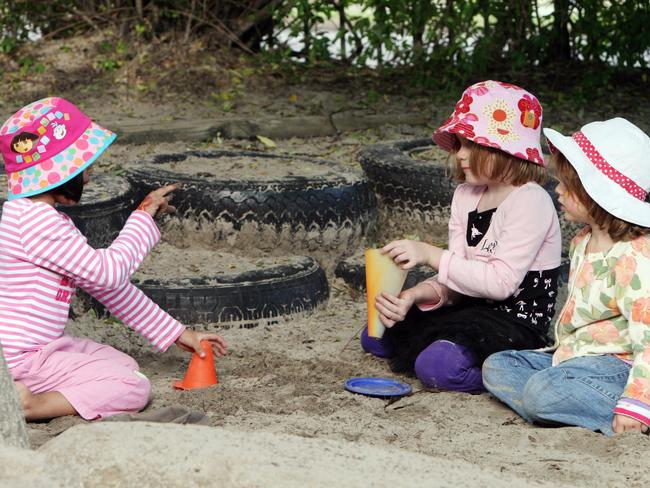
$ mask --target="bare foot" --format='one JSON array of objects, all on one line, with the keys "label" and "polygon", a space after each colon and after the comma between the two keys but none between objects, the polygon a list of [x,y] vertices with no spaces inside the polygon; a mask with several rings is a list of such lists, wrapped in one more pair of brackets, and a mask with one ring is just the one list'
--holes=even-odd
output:
[{"label": "bare foot", "polygon": [[22,382],[15,381],[14,384],[18,392],[23,413],[27,421],[53,418],[61,416],[78,414],[72,406],[60,392],[53,391],[36,394],[32,393]]},{"label": "bare foot", "polygon": [[33,396],[32,392],[22,383],[14,380],[14,384],[18,393],[19,399],[23,412],[25,412],[27,408],[29,401]]}]

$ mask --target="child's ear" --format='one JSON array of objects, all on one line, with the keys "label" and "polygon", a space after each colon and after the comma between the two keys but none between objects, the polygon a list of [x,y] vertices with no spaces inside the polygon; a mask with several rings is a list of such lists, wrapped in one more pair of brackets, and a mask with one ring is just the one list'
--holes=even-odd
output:
[{"label": "child's ear", "polygon": [[57,192],[53,194],[55,202],[61,205],[70,206],[77,204],[78,202],[68,198],[61,194]]}]

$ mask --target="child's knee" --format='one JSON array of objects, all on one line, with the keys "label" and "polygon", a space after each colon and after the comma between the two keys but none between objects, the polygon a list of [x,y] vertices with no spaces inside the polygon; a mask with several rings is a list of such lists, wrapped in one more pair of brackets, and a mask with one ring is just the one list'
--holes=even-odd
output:
[{"label": "child's knee", "polygon": [[454,390],[462,389],[467,383],[469,370],[476,367],[474,355],[464,346],[444,340],[440,340],[433,343],[418,355],[415,364],[415,373],[419,380],[427,387]]},{"label": "child's knee", "polygon": [[149,401],[151,393],[151,385],[149,379],[143,374],[136,370],[132,370],[127,376],[121,379],[121,384],[120,388],[124,393],[110,406],[111,410],[120,411],[138,411],[144,408]]},{"label": "child's knee", "polygon": [[121,366],[128,370],[139,371],[139,366],[137,362],[134,358],[127,354],[123,352],[113,348],[112,348],[111,355],[106,358]]},{"label": "child's knee", "polygon": [[134,398],[134,402],[137,406],[137,410],[141,410],[146,406],[150,399],[151,393],[151,384],[148,378],[143,374],[136,370],[132,371],[138,380],[134,385],[133,390]]},{"label": "child's knee", "polygon": [[508,363],[510,362],[511,354],[510,356],[511,351],[502,351],[491,355],[485,360],[482,366],[482,377],[485,385],[489,390],[489,385],[498,384],[503,377],[504,370],[508,369]]},{"label": "child's knee", "polygon": [[523,391],[522,400],[522,406],[529,416],[534,421],[542,421],[549,418],[557,408],[558,404],[558,398],[556,394],[557,389],[556,372],[552,370],[544,370],[534,375],[527,381]]}]

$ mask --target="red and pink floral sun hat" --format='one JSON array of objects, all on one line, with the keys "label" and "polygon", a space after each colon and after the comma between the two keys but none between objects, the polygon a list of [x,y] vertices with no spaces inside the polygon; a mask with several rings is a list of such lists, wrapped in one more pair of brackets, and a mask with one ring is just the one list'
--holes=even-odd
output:
[{"label": "red and pink floral sun hat", "polygon": [[496,148],[514,156],[542,166],[546,166],[542,153],[541,144],[542,107],[536,97],[518,86],[497,81],[488,80],[474,84],[465,90],[456,105],[453,114],[433,134],[433,141],[446,151],[452,151],[456,145],[455,134],[481,145]]},{"label": "red and pink floral sun hat", "polygon": [[115,139],[114,133],[97,125],[74,105],[63,98],[49,97],[29,104],[10,117],[0,128],[0,152],[4,161],[8,184],[8,200],[40,194],[62,185],[77,175],[94,162]]}]

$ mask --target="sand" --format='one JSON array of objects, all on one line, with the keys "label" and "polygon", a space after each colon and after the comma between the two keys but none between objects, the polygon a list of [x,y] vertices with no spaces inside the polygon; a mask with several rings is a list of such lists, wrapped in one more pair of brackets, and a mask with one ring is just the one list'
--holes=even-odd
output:
[{"label": "sand", "polygon": [[141,281],[153,278],[165,279],[174,278],[186,279],[196,277],[218,277],[225,274],[237,274],[249,271],[263,269],[295,263],[295,257],[288,255],[274,257],[261,254],[254,255],[204,248],[197,246],[190,248],[180,248],[163,241],[147,256],[138,270],[133,277],[134,281]]},{"label": "sand", "polygon": [[[412,453],[399,449],[349,441],[310,438],[265,432],[248,432],[226,428],[210,428],[194,426],[160,425],[148,423],[101,423],[90,426],[79,426],[71,429],[52,441],[38,453],[29,455],[27,450],[0,450],[0,456],[12,461],[11,468],[0,466],[0,478],[18,484],[26,480],[38,486],[58,487],[157,486],[173,487],[202,486],[253,487],[280,486],[285,487],[330,486],[358,487],[369,486],[392,487],[451,486],[461,472],[464,481],[474,487],[509,486],[553,486],[548,483],[526,482],[498,469],[482,469],[465,460],[451,460]],[[65,452],[74,453],[74,457],[60,455]],[[29,474],[16,476],[18,470]],[[103,452],[96,452],[99,442]],[[3,476],[3,471],[9,471],[8,476]]]},{"label": "sand", "polygon": [[[416,378],[391,373],[385,362],[362,352],[357,335],[366,318],[365,298],[333,275],[329,266],[331,301],[311,314],[285,318],[272,324],[262,319],[254,329],[240,328],[240,324],[208,324],[206,329],[220,332],[230,344],[230,353],[215,363],[220,384],[205,390],[185,392],[172,389],[171,383],[184,375],[190,356],[174,346],[164,354],[156,353],[143,339],[114,320],[99,320],[88,311],[70,322],[68,332],[112,345],[134,356],[152,383],[152,398],[148,411],[175,404],[207,413],[212,427],[119,423],[86,422],[77,417],[66,417],[43,423],[30,423],[28,430],[33,451],[0,448],[0,485],[7,486],[316,486],[523,486],[646,487],[650,463],[650,438],[632,433],[609,438],[578,428],[543,428],[530,426],[488,394],[474,395],[423,390]],[[193,273],[207,248],[222,255],[212,271],[228,262],[228,252],[238,258],[226,241],[202,240],[188,228],[163,228],[163,240],[153,261],[166,251],[186,253],[188,262],[175,262],[181,272]],[[401,237],[412,231],[424,240],[443,240],[448,207],[427,215],[394,218],[385,207],[380,212],[380,228],[373,237],[378,243]],[[344,390],[343,381],[352,376],[388,376],[411,384],[415,393],[394,402],[355,395]],[[320,140],[310,143],[288,142],[281,150],[336,155],[353,167],[349,154],[359,145]],[[179,148],[177,143],[165,147],[116,147],[115,157],[104,162],[103,171],[115,170],[121,157]],[[251,248],[238,249],[242,257],[267,256],[280,260],[290,246],[285,243],[283,249],[254,253]],[[357,255],[362,246],[342,249],[341,255]],[[334,251],[322,254],[333,263],[337,262]]]},{"label": "sand", "polygon": [[452,167],[454,163],[450,160],[449,153],[436,146],[426,149],[418,148],[408,151],[409,156],[414,159],[426,161],[428,163],[440,166],[445,166]]},{"label": "sand", "polygon": [[[577,428],[542,428],[530,426],[487,394],[478,395],[425,391],[413,377],[392,374],[384,361],[361,352],[358,339],[346,344],[365,321],[365,303],[362,296],[351,292],[340,280],[334,280],[330,303],[313,314],[254,329],[223,328],[216,324],[208,328],[219,331],[231,345],[230,355],[216,361],[219,384],[206,390],[185,392],[172,389],[171,382],[183,376],[190,356],[174,347],[165,354],[157,354],[119,323],[99,321],[88,315],[71,322],[69,332],[89,336],[133,353],[153,383],[153,398],[148,410],[178,404],[207,413],[215,429],[206,445],[213,461],[206,463],[183,448],[188,441],[202,438],[195,431],[176,426],[165,431],[141,429],[137,435],[131,435],[132,423],[108,435],[100,423],[91,426],[98,430],[74,430],[74,442],[59,434],[75,424],[88,424],[78,418],[68,417],[29,426],[30,437],[39,454],[58,455],[68,468],[67,455],[82,459],[87,468],[116,477],[127,469],[119,463],[135,466],[132,453],[145,444],[158,447],[160,465],[200,466],[202,470],[228,466],[235,473],[249,465],[253,470],[269,461],[279,465],[266,483],[227,483],[223,486],[286,486],[282,466],[294,473],[297,487],[306,468],[314,477],[310,486],[330,486],[333,480],[350,479],[340,486],[371,486],[362,479],[394,481],[396,474],[405,478],[404,486],[449,486],[463,483],[472,486],[571,486],[612,487],[624,482],[627,487],[645,486],[650,445],[646,437],[629,433],[611,438]],[[343,382],[351,376],[390,376],[413,385],[414,394],[394,402],[360,396],[344,391]],[[90,438],[95,448],[105,448],[113,461],[87,454]],[[275,450],[250,449],[247,456],[245,446],[255,444],[259,434],[264,434],[259,446],[275,442]],[[319,445],[320,456],[301,458],[295,453]],[[333,455],[349,448],[355,454],[353,465]],[[399,460],[399,471],[393,463],[371,461],[383,458],[385,450],[397,451],[389,457]],[[139,468],[148,472],[152,455],[138,457]],[[364,469],[367,462],[373,468],[359,480],[351,468]],[[234,463],[232,450],[244,445],[244,452]],[[333,473],[322,472],[321,461],[330,461]],[[168,453],[165,447],[171,440],[179,448]],[[232,444],[222,429],[237,437]],[[420,474],[424,472],[431,483],[423,482]],[[195,487],[202,484],[192,475]]]},{"label": "sand", "polygon": [[187,158],[177,162],[156,163],[156,167],[168,171],[172,171],[188,176],[197,175],[208,180],[214,179],[253,180],[260,180],[293,177],[297,176],[310,177],[332,176],[336,173],[330,167],[296,159],[253,157],[249,156],[231,157],[208,157],[188,156]]}]

